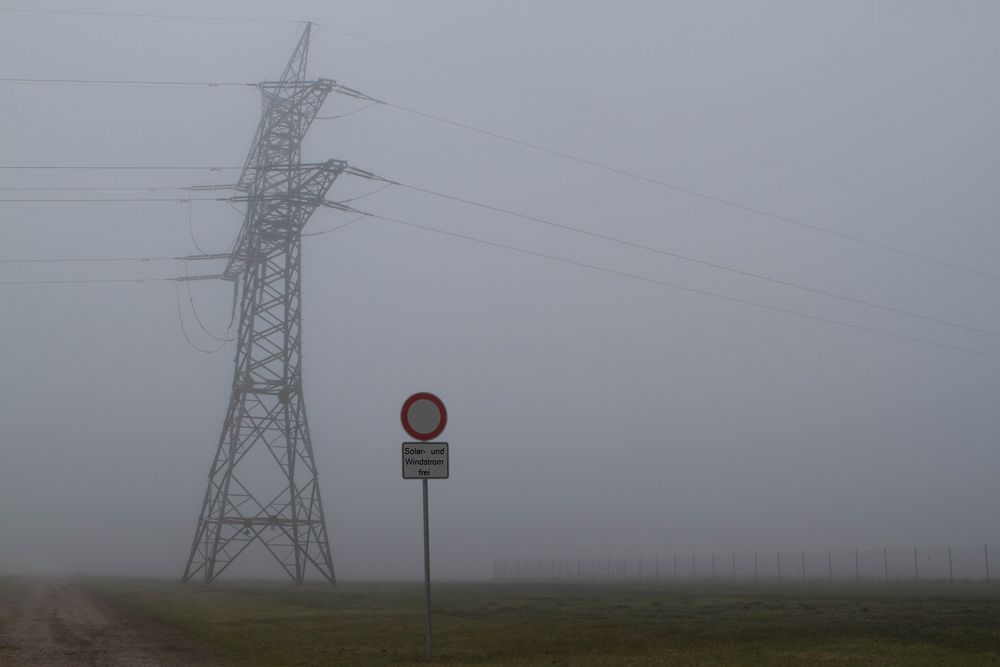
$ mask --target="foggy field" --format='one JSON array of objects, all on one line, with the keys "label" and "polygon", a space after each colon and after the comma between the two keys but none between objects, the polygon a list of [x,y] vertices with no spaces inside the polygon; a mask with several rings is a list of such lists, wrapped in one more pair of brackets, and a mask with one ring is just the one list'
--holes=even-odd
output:
[{"label": "foggy field", "polygon": [[0,667],[139,667],[337,665],[443,665],[1000,665],[1000,409],[1000,186],[1000,0],[669,0],[419,0],[0,0],[0,313]]},{"label": "foggy field", "polygon": [[[824,586],[615,586],[446,584],[435,587],[434,605],[436,661],[446,664],[521,665],[696,664],[982,664],[1000,661],[1000,587],[981,584],[956,585]],[[323,586],[292,587],[283,585],[227,584],[208,588],[150,581],[90,579],[83,585],[117,612],[169,626],[242,665],[415,664],[423,662],[422,588],[407,584],[346,584],[334,589]]]}]

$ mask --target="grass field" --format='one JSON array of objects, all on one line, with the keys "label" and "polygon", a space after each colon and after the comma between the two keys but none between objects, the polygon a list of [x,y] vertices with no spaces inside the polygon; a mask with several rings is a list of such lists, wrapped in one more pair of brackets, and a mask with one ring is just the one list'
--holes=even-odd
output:
[{"label": "grass field", "polygon": [[[440,584],[434,590],[435,663],[483,665],[613,665],[858,664],[969,665],[1000,664],[1000,587],[981,584],[857,586],[612,586],[472,584]],[[110,605],[133,616],[166,623],[242,665],[399,665],[423,663],[424,635],[421,586],[346,584],[336,588],[232,583],[201,587],[149,581],[94,579],[84,585]]]}]

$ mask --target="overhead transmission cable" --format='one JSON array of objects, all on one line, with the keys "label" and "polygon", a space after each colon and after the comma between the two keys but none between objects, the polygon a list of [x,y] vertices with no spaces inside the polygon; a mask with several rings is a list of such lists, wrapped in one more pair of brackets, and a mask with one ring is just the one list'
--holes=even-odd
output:
[{"label": "overhead transmission cable", "polygon": [[323,230],[318,232],[302,233],[301,236],[305,237],[318,236],[323,235],[342,229],[370,216],[366,213],[362,213],[356,217],[346,222],[331,228]]},{"label": "overhead transmission cable", "polygon": [[191,338],[186,328],[181,308],[181,302],[180,289],[179,285],[175,282],[175,294],[178,320],[183,337],[189,346],[199,352],[205,354],[213,354],[221,351],[226,344],[226,341],[220,342],[218,346],[214,348],[204,348],[196,344]]},{"label": "overhead transmission cable", "polygon": [[148,192],[169,191],[182,191],[201,190],[202,188],[187,186],[176,186],[172,187],[156,186],[96,186],[91,185],[87,186],[0,186],[0,191],[144,191]]},{"label": "overhead transmission cable", "polygon": [[188,280],[213,280],[222,279],[221,275],[201,275],[185,277],[118,278],[102,279],[51,279],[29,280],[0,281],[0,285],[13,286],[71,284],[89,284],[122,283],[182,282]]},{"label": "overhead transmission cable", "polygon": [[[425,59],[480,78],[512,87],[549,99],[607,114],[622,115],[606,108],[577,99],[480,71],[433,56],[332,26],[311,22],[316,27],[405,54]],[[0,8],[0,12],[31,14],[40,14],[167,19],[295,24],[310,23],[306,20],[237,16],[218,16],[128,12],[11,8]],[[913,253],[858,237],[816,227],[811,228],[913,258],[1000,281],[1000,277],[958,265]],[[801,175],[801,168],[774,159],[756,155],[743,149],[736,149],[711,139],[670,131],[675,136],[686,141],[704,143],[743,157],[780,167]],[[868,191],[856,185],[842,182],[820,174],[821,179],[841,186],[863,191]],[[382,102],[372,99],[372,103],[366,107],[348,113],[324,118],[330,119],[344,117],[362,111]],[[804,224],[800,221],[775,217],[793,224]],[[404,109],[411,112],[433,118],[430,114]],[[753,210],[762,215],[773,216],[767,212]],[[181,85],[201,85],[197,83],[185,83]],[[629,117],[630,122],[637,123],[636,119]],[[471,127],[465,128],[474,131],[482,131]],[[662,127],[656,126],[657,131],[663,131]],[[649,123],[637,124],[652,127]],[[439,118],[434,118],[446,122],[452,122]]]},{"label": "overhead transmission cable", "polygon": [[335,115],[327,116],[316,116],[315,119],[320,120],[330,120],[344,118],[363,112],[380,104],[379,102],[372,102],[364,106],[351,111]]},{"label": "overhead transmission cable", "polygon": [[51,258],[6,258],[0,259],[0,263],[84,263],[93,262],[97,263],[114,262],[151,262],[184,261],[228,258],[228,254],[212,254],[204,253],[200,255],[195,255],[168,257],[163,256],[153,257],[73,257]]},{"label": "overhead transmission cable", "polygon": [[190,239],[194,247],[203,254],[207,254],[198,243],[194,234],[193,219],[193,203],[189,200],[187,201],[188,217],[188,228]]},{"label": "overhead transmission cable", "polygon": [[[615,118],[622,119],[631,124],[668,134],[684,142],[702,144],[747,160],[776,167],[800,177],[807,171],[800,166],[775,158],[750,151],[744,148],[736,148],[714,139],[678,131],[638,119],[634,116],[603,105],[548,90],[477,70],[422,52],[409,49],[347,30],[322,24],[313,23],[319,28],[411,57],[416,57],[487,81],[516,89],[569,106]],[[809,178],[872,195],[871,189],[830,177],[813,169]]]},{"label": "overhead transmission cable", "polygon": [[921,314],[833,292],[706,260],[646,244],[629,241],[618,237],[591,231],[540,217],[484,203],[470,199],[396,181],[387,181],[391,184],[399,187],[532,222],[628,247],[658,254],[763,281],[897,314],[915,318],[972,332],[1000,338],[1000,332],[970,326],[931,316]]},{"label": "overhead transmission cable", "polygon": [[0,198],[0,203],[111,203],[134,202],[145,202],[160,203],[165,202],[184,203],[192,201],[209,201],[218,202],[227,201],[227,198],[209,198],[171,197],[125,198],[116,197],[98,198],[39,198]]},{"label": "overhead transmission cable", "polygon": [[12,13],[66,15],[87,16],[168,19],[188,20],[217,21],[291,24],[301,24],[307,22],[302,20],[275,18],[261,18],[241,16],[217,16],[127,12],[117,11],[38,9],[10,8],[3,7],[0,12]]},{"label": "overhead transmission cable", "polygon": [[[214,334],[208,329],[199,315],[195,304],[191,287],[191,280],[185,280],[188,299],[192,312],[197,323],[203,332],[209,337],[217,341],[224,343],[234,340],[234,338],[227,338],[218,336]],[[187,262],[184,262],[185,277],[189,277]],[[232,321],[227,330],[231,327]]]},{"label": "overhead transmission cable", "polygon": [[244,168],[240,166],[185,165],[72,165],[62,165],[46,164],[44,165],[0,165],[0,170],[69,170],[73,171],[94,170],[125,171],[135,170],[140,171],[240,171]]},{"label": "overhead transmission cable", "polygon": [[260,84],[239,82],[183,81],[161,80],[136,80],[102,79],[41,78],[15,77],[0,77],[0,84],[19,85],[48,85],[71,86],[116,86],[127,87],[131,86],[148,87],[195,88],[243,89],[257,88]]},{"label": "overhead transmission cable", "polygon": [[389,216],[366,212],[340,205],[335,202],[328,202],[331,207],[340,210],[364,214],[372,218],[468,241],[528,255],[560,263],[652,284],[753,307],[885,336],[1000,360],[1000,355],[974,349],[866,326],[751,300],[727,295],[712,291],[692,287],[558,256],[424,225]]},{"label": "overhead transmission cable", "polygon": [[910,258],[993,280],[1000,281],[1000,276],[925,255],[908,251],[851,234],[842,232],[729,199],[704,192],[572,154],[461,122],[406,106],[384,101],[336,84],[333,92],[360,99],[366,99],[373,102],[380,102],[387,107],[520,146],[668,189],[764,217],[812,230],[816,232],[865,245]]}]

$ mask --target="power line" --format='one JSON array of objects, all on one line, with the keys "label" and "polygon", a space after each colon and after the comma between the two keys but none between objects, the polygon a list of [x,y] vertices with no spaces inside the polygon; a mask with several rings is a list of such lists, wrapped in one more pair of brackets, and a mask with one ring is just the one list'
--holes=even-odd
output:
[{"label": "power line", "polygon": [[151,202],[155,203],[170,202],[177,202],[184,203],[192,201],[227,201],[227,198],[206,198],[172,197],[128,198],[120,198],[112,197],[110,198],[0,198],[0,203],[109,203],[132,202]]},{"label": "power line", "polygon": [[[399,185],[398,183],[392,182],[386,182],[381,186],[371,191],[351,198],[340,200],[337,202],[342,204],[360,200],[376,194],[394,185]],[[376,179],[380,181],[384,179]]]},{"label": "power line", "polygon": [[23,171],[209,171],[213,172],[232,171],[240,171],[244,167],[226,166],[193,165],[66,165],[47,164],[49,165],[0,165],[0,170]]},{"label": "power line", "polygon": [[327,234],[342,229],[363,219],[370,214],[362,213],[356,217],[338,226],[317,232],[303,233],[300,235],[304,237],[311,236],[317,236]]},{"label": "power line", "polygon": [[329,116],[316,116],[315,120],[328,120],[344,118],[360,113],[378,105],[380,102],[372,102],[364,106],[345,113]]},{"label": "power line", "polygon": [[[191,280],[184,280],[191,309],[197,323],[201,329],[206,335],[215,340],[223,343],[232,341],[234,338],[226,338],[217,336],[209,331],[199,315],[195,304],[191,287]],[[184,263],[185,277],[190,277],[186,261]],[[231,327],[232,319],[229,326]]]},{"label": "power line", "polygon": [[204,254],[208,254],[198,243],[195,237],[193,223],[193,203],[189,201],[187,202],[188,216],[188,229],[190,238],[195,249]]},{"label": "power line", "polygon": [[[624,120],[635,125],[671,135],[685,142],[699,143],[744,159],[775,167],[800,177],[808,173],[811,179],[868,194],[886,195],[872,189],[837,179],[813,169],[804,169],[799,165],[741,148],[736,148],[714,139],[681,132],[640,120],[636,117],[603,105],[556,93],[545,89],[480,71],[422,52],[413,50],[340,28],[313,23],[318,27],[349,38],[368,43],[411,57],[416,57],[488,81],[513,88],[570,106]],[[917,204],[922,208],[926,208],[926,204]]]},{"label": "power line", "polygon": [[6,8],[0,8],[0,12],[31,14],[73,15],[82,16],[168,19],[218,21],[291,24],[301,24],[307,22],[302,20],[271,18],[261,18],[234,16],[177,15],[179,14],[143,13],[112,11],[93,11],[71,10]]},{"label": "power line", "polygon": [[787,287],[825,296],[868,307],[990,336],[1000,337],[1000,332],[983,329],[872,302],[820,289],[721,264],[644,244],[629,241],[616,237],[591,231],[539,217],[420,187],[394,181],[390,183],[400,187],[533,222],[625,246],[666,256],[694,263]]},{"label": "power line", "polygon": [[199,87],[227,89],[240,88],[238,89],[256,88],[259,84],[251,83],[190,81],[134,80],[93,79],[27,78],[7,77],[0,77],[0,83],[16,85],[60,85],[83,86],[107,86],[176,87]]},{"label": "power line", "polygon": [[196,189],[202,189],[189,186],[166,187],[156,186],[2,186],[0,191],[145,191],[149,192],[164,191],[190,191]]},{"label": "power line", "polygon": [[205,354],[213,354],[222,350],[226,343],[225,341],[220,343],[216,348],[212,349],[203,348],[194,343],[186,329],[180,303],[181,302],[179,285],[175,282],[174,286],[178,320],[183,337],[189,346],[199,352]]},{"label": "power line", "polygon": [[655,284],[687,292],[794,316],[885,336],[995,359],[1000,359],[1000,355],[964,347],[916,337],[821,316],[701,289],[686,286],[557,256],[423,225],[388,216],[371,213],[366,214],[372,218],[503,249],[565,264],[648,283]]},{"label": "power line", "polygon": [[148,171],[241,171],[243,166],[178,165],[50,165],[0,165],[0,169],[5,170],[99,170],[126,171],[131,170]]},{"label": "power line", "polygon": [[73,257],[51,258],[16,258],[0,259],[0,263],[80,263],[95,262],[99,263],[110,262],[154,262],[207,260],[228,259],[228,254],[216,254],[204,253],[199,255],[194,255],[167,257],[163,256],[145,257],[140,256],[130,257]]},{"label": "power line", "polygon": [[99,263],[112,262],[152,262],[183,261],[183,257],[98,257],[96,258],[50,258],[0,259],[0,263],[78,263],[95,262]]},{"label": "power line", "polygon": [[60,284],[89,284],[112,283],[136,283],[177,281],[177,278],[137,278],[135,279],[66,279],[44,280],[12,281],[0,281],[0,285],[37,285]]},{"label": "power line", "polygon": [[[853,235],[809,223],[799,219],[775,213],[736,201],[713,195],[634,172],[519,139],[402,105],[381,101],[385,106],[513,144],[610,172],[726,206],[864,245],[925,262],[993,280],[1000,281],[1000,276],[908,251]],[[357,98],[356,90],[345,94]],[[375,98],[363,97],[376,102]],[[342,92],[335,86],[335,92]]]}]

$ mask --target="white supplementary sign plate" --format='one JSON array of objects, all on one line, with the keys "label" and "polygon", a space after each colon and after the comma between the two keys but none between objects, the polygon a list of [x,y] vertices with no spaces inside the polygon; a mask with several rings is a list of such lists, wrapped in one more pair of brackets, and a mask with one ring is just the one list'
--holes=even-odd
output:
[{"label": "white supplementary sign plate", "polygon": [[448,442],[407,442],[402,444],[402,478],[407,479],[447,479],[449,475],[449,457]]}]

